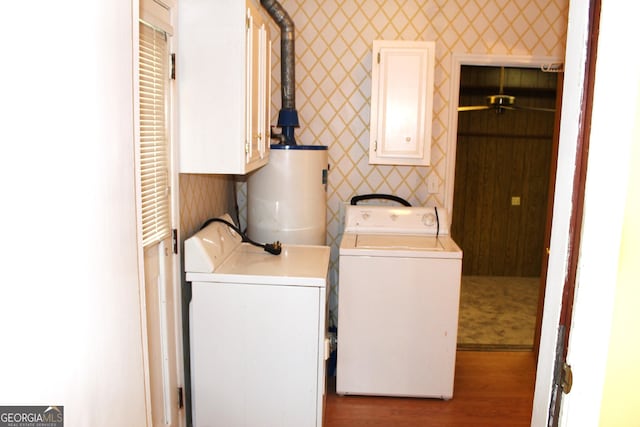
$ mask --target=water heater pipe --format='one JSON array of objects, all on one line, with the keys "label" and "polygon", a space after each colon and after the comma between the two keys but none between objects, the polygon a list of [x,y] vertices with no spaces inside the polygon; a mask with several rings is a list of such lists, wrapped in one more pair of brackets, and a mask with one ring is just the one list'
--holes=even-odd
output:
[{"label": "water heater pipe", "polygon": [[281,29],[281,89],[282,107],[279,113],[277,126],[282,129],[281,135],[272,135],[272,138],[280,140],[279,144],[286,145],[297,145],[294,136],[294,128],[299,127],[298,113],[295,108],[295,73],[294,50],[294,31],[295,27],[293,21],[277,0],[260,0],[261,4],[267,11],[271,17]]}]

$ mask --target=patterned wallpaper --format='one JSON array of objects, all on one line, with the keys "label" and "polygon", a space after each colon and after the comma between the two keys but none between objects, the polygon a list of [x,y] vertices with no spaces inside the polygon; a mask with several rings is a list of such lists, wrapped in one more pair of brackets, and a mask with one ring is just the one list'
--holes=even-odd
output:
[{"label": "patterned wallpaper", "polygon": [[[296,60],[296,105],[302,126],[296,132],[297,143],[306,145],[319,144],[328,146],[330,165],[327,206],[327,244],[332,246],[332,286],[337,286],[337,265],[341,220],[341,205],[355,195],[375,192],[395,194],[405,198],[415,205],[443,205],[447,157],[451,59],[453,53],[508,55],[564,56],[568,0],[279,0],[296,24],[295,54]],[[368,164],[368,155],[370,100],[371,48],[373,39],[432,40],[436,42],[436,59],[432,138],[432,163],[431,167],[373,166]],[[273,43],[272,76],[272,123],[276,124],[280,103],[280,31],[272,21],[271,35]],[[237,186],[242,225],[246,226],[246,187],[241,180]],[[430,175],[437,180],[439,192],[427,193],[426,180]],[[334,311],[337,303],[334,290],[330,308]]]},{"label": "patterned wallpaper", "polygon": [[180,202],[180,224],[181,240],[183,241],[195,233],[206,219],[223,214],[230,211],[233,206],[233,177],[224,175],[214,175],[180,174],[179,180]]}]

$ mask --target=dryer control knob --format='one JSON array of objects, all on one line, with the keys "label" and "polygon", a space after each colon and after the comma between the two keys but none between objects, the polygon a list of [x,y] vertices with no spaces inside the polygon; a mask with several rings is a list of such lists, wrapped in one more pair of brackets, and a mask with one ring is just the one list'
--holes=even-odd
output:
[{"label": "dryer control knob", "polygon": [[436,218],[435,214],[431,213],[429,213],[423,215],[422,220],[423,224],[428,227],[434,226],[436,222]]}]

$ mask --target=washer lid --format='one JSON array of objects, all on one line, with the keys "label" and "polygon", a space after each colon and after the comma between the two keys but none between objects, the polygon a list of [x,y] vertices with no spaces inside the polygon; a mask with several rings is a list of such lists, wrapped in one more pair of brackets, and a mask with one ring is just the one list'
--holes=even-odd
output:
[{"label": "washer lid", "polygon": [[366,234],[356,236],[355,248],[366,249],[394,249],[421,250],[440,251],[444,250],[443,244],[437,237],[429,236],[407,235],[400,235],[388,234],[384,235]]},{"label": "washer lid", "polygon": [[462,259],[462,251],[450,236],[435,236],[415,234],[400,234],[386,233],[382,234],[366,233],[361,234],[345,232],[342,237],[339,251],[341,256],[394,257],[419,258],[439,258]]}]

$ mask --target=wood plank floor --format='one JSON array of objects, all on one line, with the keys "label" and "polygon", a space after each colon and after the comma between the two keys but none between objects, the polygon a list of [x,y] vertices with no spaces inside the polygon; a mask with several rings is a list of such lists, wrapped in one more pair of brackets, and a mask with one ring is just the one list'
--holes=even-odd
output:
[{"label": "wood plank floor", "polygon": [[453,399],[447,401],[432,399],[350,396],[338,396],[335,392],[335,376],[328,383],[324,427],[331,427],[482,427],[530,427],[535,378],[535,355],[531,352],[486,352],[458,351],[457,356]]}]

